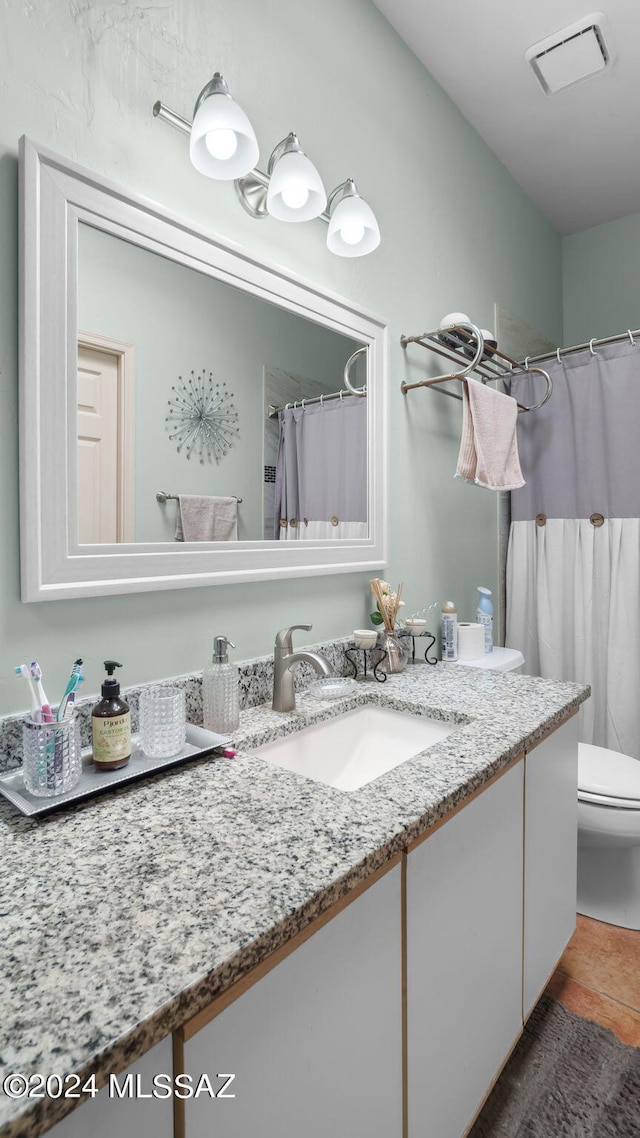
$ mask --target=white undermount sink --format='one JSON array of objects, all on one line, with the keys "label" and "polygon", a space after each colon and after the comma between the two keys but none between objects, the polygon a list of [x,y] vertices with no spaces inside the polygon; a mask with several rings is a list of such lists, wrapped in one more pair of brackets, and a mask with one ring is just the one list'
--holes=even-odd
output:
[{"label": "white undermount sink", "polygon": [[349,791],[358,789],[445,738],[457,729],[457,725],[376,706],[362,706],[256,748],[252,753],[276,765],[338,789]]}]

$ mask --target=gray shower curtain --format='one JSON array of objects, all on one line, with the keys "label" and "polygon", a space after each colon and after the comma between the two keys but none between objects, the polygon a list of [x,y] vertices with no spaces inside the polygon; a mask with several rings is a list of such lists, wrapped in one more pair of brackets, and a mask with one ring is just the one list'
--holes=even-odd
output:
[{"label": "gray shower curtain", "polygon": [[[577,680],[592,685],[592,697],[581,709],[580,738],[640,758],[640,347],[630,341],[579,352],[544,365],[554,381],[553,396],[541,410],[518,416],[518,446],[526,485],[511,494],[511,524],[507,562],[507,644],[524,652],[527,672],[553,679]],[[520,377],[511,381],[511,392],[527,405],[540,396],[540,377]]]},{"label": "gray shower curtain", "polygon": [[367,537],[367,417],[366,398],[347,397],[327,402],[288,408],[279,414],[280,433],[276,469],[275,512],[275,537],[284,540],[358,538]]}]

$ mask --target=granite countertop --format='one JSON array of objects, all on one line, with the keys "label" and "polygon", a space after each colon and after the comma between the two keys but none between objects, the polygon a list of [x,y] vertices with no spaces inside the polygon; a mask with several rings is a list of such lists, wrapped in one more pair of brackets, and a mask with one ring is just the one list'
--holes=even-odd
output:
[{"label": "granite countertop", "polygon": [[[5,800],[0,802],[0,841],[3,855],[1,1000],[3,1028],[1,1072],[96,1075],[98,1085],[130,1064],[455,807],[586,699],[590,690],[581,685],[449,665],[416,665],[383,683],[360,684],[354,695],[329,703],[299,694],[296,712],[284,716],[262,705],[243,712],[236,737],[237,757],[203,759],[37,821],[20,816]],[[351,707],[372,702],[457,723],[458,729],[431,748],[355,792],[342,792],[269,764],[249,753],[255,746]],[[76,1104],[67,1100],[13,1100],[0,1098],[1,1138],[36,1138]]]}]

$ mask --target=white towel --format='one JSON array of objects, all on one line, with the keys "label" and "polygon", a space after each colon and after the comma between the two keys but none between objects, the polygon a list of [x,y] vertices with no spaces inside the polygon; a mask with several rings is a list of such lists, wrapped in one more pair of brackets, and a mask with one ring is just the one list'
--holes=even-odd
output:
[{"label": "white towel", "polygon": [[237,499],[233,497],[225,497],[186,495],[179,495],[175,536],[176,541],[214,541],[237,540]]},{"label": "white towel", "polygon": [[516,424],[518,412],[516,400],[473,379],[468,379],[463,382],[463,426],[456,475],[488,489],[499,491],[515,490],[525,484],[520,466],[517,445]]}]

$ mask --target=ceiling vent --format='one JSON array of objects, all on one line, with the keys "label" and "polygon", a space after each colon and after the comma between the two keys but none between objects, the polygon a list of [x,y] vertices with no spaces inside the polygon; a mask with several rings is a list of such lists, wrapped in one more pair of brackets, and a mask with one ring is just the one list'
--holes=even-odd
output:
[{"label": "ceiling vent", "polygon": [[592,14],[537,43],[525,52],[525,58],[532,68],[545,93],[550,95],[573,86],[605,70],[612,61],[611,53],[606,44],[603,29],[605,18],[602,12]]}]

